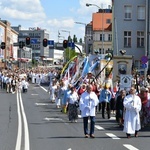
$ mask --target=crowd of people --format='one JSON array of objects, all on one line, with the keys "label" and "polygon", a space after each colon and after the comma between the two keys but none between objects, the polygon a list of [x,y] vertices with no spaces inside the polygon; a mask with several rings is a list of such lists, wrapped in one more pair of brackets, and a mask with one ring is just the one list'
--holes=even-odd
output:
[{"label": "crowd of people", "polygon": [[[102,118],[105,119],[110,119],[111,115],[115,116],[118,123],[119,127],[123,127],[123,131],[126,132],[128,138],[130,138],[133,133],[135,134],[135,137],[138,137],[138,131],[143,127],[150,123],[150,86],[144,87],[143,85],[142,87],[138,86],[138,90],[136,89],[137,85],[134,81],[132,85],[129,89],[120,89],[118,86],[118,91],[114,92],[109,83],[105,83],[104,85],[100,85],[92,75],[88,73],[89,74],[85,80],[81,85],[71,85],[69,82],[67,85],[65,80],[57,80],[53,79],[49,87],[50,91],[50,98],[51,102],[56,103],[57,108],[67,109],[68,118],[70,122],[77,122],[78,116],[80,112],[83,119],[84,133],[86,137],[90,137],[94,138],[94,129],[93,129],[95,122],[95,117],[97,113],[101,111]],[[90,126],[90,131],[88,134],[88,129],[87,122],[89,118],[91,123]]]},{"label": "crowd of people", "polygon": [[[81,114],[83,121],[84,133],[86,138],[90,137],[95,138],[94,133],[95,117],[98,112],[101,112],[102,118],[105,119],[110,119],[111,115],[115,115],[116,119],[118,123],[119,127],[123,127],[123,131],[126,133],[128,138],[130,138],[131,134],[135,134],[135,137],[138,137],[138,131],[143,127],[150,123],[150,87],[148,82],[146,87],[139,85],[143,82],[140,80],[136,80],[140,82],[135,84],[135,79],[129,90],[123,89],[119,89],[119,83],[116,92],[108,83],[100,84],[94,76],[89,72],[83,82],[78,84],[72,84],[67,80],[61,78],[60,74],[60,70],[44,68],[35,68],[26,70],[20,69],[12,71],[13,70],[1,70],[0,75],[0,83],[1,89],[5,89],[7,93],[11,93],[13,94],[18,91],[24,93],[28,91],[29,84],[36,84],[41,85],[41,83],[48,82],[49,84],[47,91],[49,95],[50,102],[56,105],[56,108],[60,108],[62,112],[68,113],[68,120],[71,122],[78,122],[78,115]],[[88,119],[90,119],[90,130],[88,130]],[[139,87],[138,91],[136,87]]]}]

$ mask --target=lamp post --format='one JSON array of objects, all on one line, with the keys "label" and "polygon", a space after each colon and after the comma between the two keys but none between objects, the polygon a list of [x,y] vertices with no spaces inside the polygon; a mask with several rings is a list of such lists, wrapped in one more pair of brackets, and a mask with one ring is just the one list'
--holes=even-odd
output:
[{"label": "lamp post", "polygon": [[70,31],[66,30],[62,30],[60,31],[69,33],[69,38],[70,36]]},{"label": "lamp post", "polygon": [[64,40],[66,38],[64,36],[60,36],[59,34],[58,38],[58,42],[59,44],[59,40]]},{"label": "lamp post", "polygon": [[88,24],[81,22],[75,22],[76,24],[80,24],[85,26],[85,30],[84,43],[85,43],[84,48],[84,52],[86,52],[86,45],[87,41],[86,34],[86,25]]},{"label": "lamp post", "polygon": [[94,6],[98,7],[97,8],[102,10],[102,52],[104,48],[104,10],[102,8],[95,4],[87,3],[86,4],[87,7]]}]

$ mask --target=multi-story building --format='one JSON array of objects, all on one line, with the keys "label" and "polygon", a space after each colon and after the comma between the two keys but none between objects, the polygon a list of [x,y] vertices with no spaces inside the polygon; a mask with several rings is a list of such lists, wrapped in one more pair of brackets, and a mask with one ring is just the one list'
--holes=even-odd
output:
[{"label": "multi-story building", "polygon": [[32,57],[36,59],[38,59],[42,56],[43,57],[49,57],[49,47],[47,46],[48,47],[43,47],[43,40],[44,38],[49,39],[49,35],[46,31],[45,29],[41,29],[37,27],[38,28],[29,28],[29,30],[22,30],[20,25],[17,27],[11,27],[19,33],[18,37],[18,41],[24,41],[25,43],[26,37],[30,37],[31,42],[30,46],[32,49]]},{"label": "multi-story building", "polygon": [[147,0],[138,0],[134,1],[128,0],[112,0],[113,14],[113,47],[114,55],[121,55],[119,50],[126,50],[126,55],[132,55],[134,60],[134,64],[136,68],[140,69],[141,67],[141,57],[144,56],[148,56],[149,54],[149,42],[150,44],[149,37],[150,30],[149,22],[150,12],[149,10],[150,6],[150,2]]},{"label": "multi-story building", "polygon": [[112,10],[110,9],[100,9],[97,13],[93,13],[92,15],[92,19],[91,23],[86,26],[86,33],[87,37],[86,42],[86,49],[87,47],[86,53],[92,53],[92,54],[96,51],[100,53],[100,54],[104,54],[108,52],[106,51],[112,49]]},{"label": "multi-story building", "polygon": [[11,28],[11,24],[6,20],[0,20],[0,43],[3,42],[5,42],[6,46],[5,49],[0,49],[0,67],[2,68],[6,67],[8,68],[12,68],[14,64],[13,65],[12,60],[17,60],[17,51],[15,46],[13,46],[13,43],[17,42],[18,38],[18,32],[17,32]]}]

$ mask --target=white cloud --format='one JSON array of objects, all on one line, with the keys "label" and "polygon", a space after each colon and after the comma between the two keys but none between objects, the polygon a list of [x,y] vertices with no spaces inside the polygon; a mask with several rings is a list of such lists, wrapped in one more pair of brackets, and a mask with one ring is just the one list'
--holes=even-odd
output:
[{"label": "white cloud", "polygon": [[40,27],[43,29],[47,29],[50,33],[50,38],[57,39],[58,34],[58,30],[62,29],[66,29],[70,31],[72,37],[74,34],[79,38],[77,39],[85,37],[84,36],[85,30],[84,26],[75,24],[76,21],[82,22],[82,21],[87,24],[91,21],[92,17],[92,13],[97,11],[98,8],[94,7],[95,6],[91,7],[90,8],[86,7],[86,3],[90,3],[98,5],[100,7],[105,8],[109,6],[107,5],[111,5],[111,0],[79,0],[80,7],[78,9],[73,6],[69,9],[71,16],[66,16],[64,19],[64,16],[57,18],[53,18],[51,19],[46,16],[43,6],[41,4],[40,0],[0,0],[0,17],[9,21],[13,20],[13,22],[19,22],[23,28],[27,28],[32,26],[35,27]]},{"label": "white cloud", "polygon": [[56,19],[50,20],[47,21],[48,25],[52,27],[52,26],[55,27],[59,27],[57,28],[63,27],[70,28],[74,27],[74,20],[71,18],[67,19],[61,20]]},{"label": "white cloud", "polygon": [[19,0],[2,0],[0,4],[0,12],[1,16],[5,17],[6,18],[11,19],[24,20],[35,21],[42,20],[46,18],[46,16],[42,7],[40,3],[40,0],[24,0],[20,2]]}]

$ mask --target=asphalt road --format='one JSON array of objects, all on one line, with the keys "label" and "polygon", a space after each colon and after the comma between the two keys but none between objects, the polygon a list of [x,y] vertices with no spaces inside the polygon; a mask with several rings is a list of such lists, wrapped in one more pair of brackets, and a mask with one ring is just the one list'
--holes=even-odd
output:
[{"label": "asphalt road", "polygon": [[95,134],[95,139],[88,138],[84,138],[82,118],[79,118],[77,123],[70,123],[68,120],[67,114],[63,114],[60,110],[56,108],[55,104],[49,103],[49,95],[46,91],[47,87],[40,87],[36,85],[31,84],[27,93],[15,94],[7,93],[3,90],[0,90],[0,150],[92,150],[149,150],[150,144],[150,127],[140,130],[138,138],[132,137],[131,139],[127,139],[125,133],[122,132],[123,129],[118,127],[113,114],[110,119],[101,119],[101,113],[98,113],[96,117]]}]

